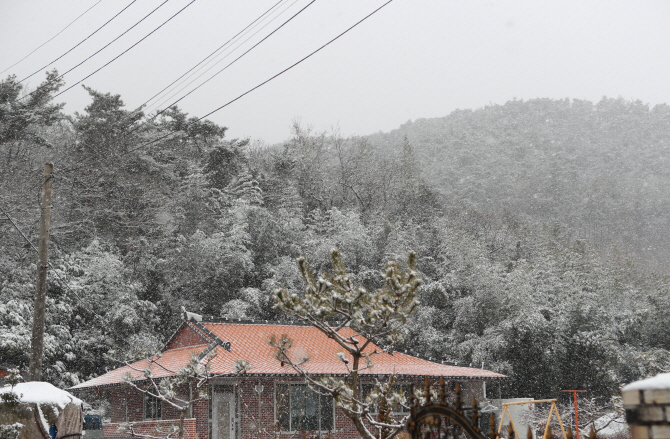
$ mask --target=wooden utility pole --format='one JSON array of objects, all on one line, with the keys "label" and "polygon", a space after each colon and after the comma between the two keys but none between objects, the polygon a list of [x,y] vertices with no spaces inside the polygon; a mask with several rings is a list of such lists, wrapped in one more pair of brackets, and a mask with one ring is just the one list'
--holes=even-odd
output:
[{"label": "wooden utility pole", "polygon": [[51,211],[51,197],[53,164],[46,163],[44,169],[44,179],[42,187],[41,208],[40,226],[38,250],[37,277],[32,330],[30,362],[29,367],[29,381],[41,381],[44,345],[45,313],[46,285],[47,276],[48,258],[49,231]]}]

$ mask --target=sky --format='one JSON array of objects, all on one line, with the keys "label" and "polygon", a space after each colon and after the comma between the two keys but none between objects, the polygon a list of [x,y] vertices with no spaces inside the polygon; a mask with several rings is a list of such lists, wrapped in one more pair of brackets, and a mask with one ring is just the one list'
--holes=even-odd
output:
[{"label": "sky", "polygon": [[[457,109],[474,109],[511,100],[540,98],[600,100],[603,96],[637,100],[653,105],[670,102],[670,1],[572,1],[393,0],[364,22],[305,61],[207,118],[228,128],[228,138],[248,138],[274,144],[289,138],[294,120],[318,132],[338,131],[343,137],[389,131],[410,120],[445,116]],[[43,71],[56,67],[61,74],[80,63],[164,2],[159,9],[115,42],[64,76],[66,87],[75,84],[130,47],[184,7],[188,7],[132,49],[81,83],[99,92],[120,94],[128,109],[135,109],[197,64],[274,6],[271,12],[238,39],[209,64],[171,92],[148,103],[147,112],[164,108],[216,73],[303,8],[298,15],[233,64],[177,104],[191,116],[203,116],[252,89],[320,47],[387,1],[384,0],[214,0],[73,0],[0,0],[0,68],[2,80],[12,73],[20,80],[36,71],[41,72],[23,82],[31,89],[45,78]],[[65,113],[83,112],[91,97],[79,84],[56,99],[66,103]],[[124,12],[65,56],[47,68],[42,68],[69,50],[128,5]],[[50,39],[24,60],[8,68]]]}]

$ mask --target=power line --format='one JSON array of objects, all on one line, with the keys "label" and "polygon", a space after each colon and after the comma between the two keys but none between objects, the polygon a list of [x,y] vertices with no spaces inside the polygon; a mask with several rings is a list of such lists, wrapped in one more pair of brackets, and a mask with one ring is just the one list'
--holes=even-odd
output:
[{"label": "power line", "polygon": [[33,76],[62,58],[66,55],[71,52],[103,28],[127,9],[138,0],[133,0],[133,1],[92,33],[66,52],[61,55],[57,58],[52,61],[34,72],[30,75],[18,81],[20,83]]},{"label": "power line", "polygon": [[[272,32],[265,37],[225,67],[207,80],[205,83],[207,82],[227,68],[260,44],[302,12],[317,0],[312,0],[312,1],[283,23]],[[169,109],[170,108],[203,85],[204,83],[199,85],[196,89],[191,90],[188,94],[179,99],[169,106],[162,110],[152,117],[152,120]],[[60,172],[60,174],[71,171],[79,169],[87,165],[83,165],[81,166],[74,166]],[[73,164],[78,165],[84,162],[88,159],[92,157],[92,155],[87,155],[82,158]],[[57,94],[52,98],[54,98],[62,94],[75,86],[87,78],[85,78],[78,82],[79,83],[74,84],[67,89]],[[141,127],[138,125],[125,134],[126,137],[131,134]],[[166,136],[162,137],[159,137],[156,141],[160,140],[166,137]],[[128,151],[129,153],[136,150],[140,147]],[[147,144],[155,143],[153,141]],[[168,136],[172,134],[173,133],[169,133]],[[186,6],[187,8],[190,4]],[[144,146],[145,144],[139,146]]]},{"label": "power line", "polygon": [[313,0],[305,6],[287,20],[266,36],[223,68],[199,85],[177,100],[167,106],[162,110],[157,113],[156,116],[160,115],[197,90],[225,70],[267,39],[287,24],[306,9],[313,4],[317,0]]},{"label": "power line", "polygon": [[[125,31],[103,47],[64,73],[58,76],[55,80],[62,78],[65,75],[83,64],[97,54],[109,46],[120,38],[134,28],[151,15],[168,2],[170,0],[165,0],[165,1]],[[20,100],[24,99],[34,93],[34,91],[30,93],[19,99]]]},{"label": "power line", "polygon": [[93,5],[76,18],[55,35],[48,40],[44,43],[35,49],[23,58],[18,61],[1,72],[0,73],[1,74],[5,73],[8,70],[17,65],[27,58],[42,47],[54,39],[73,24],[80,18],[100,3],[103,0],[100,0]]},{"label": "power line", "polygon": [[[61,285],[65,287],[83,306],[84,304],[83,308],[88,310],[95,316],[101,319],[105,323],[110,324],[110,322],[104,317],[95,312],[80,296],[70,288],[68,284],[58,273],[55,269],[51,262],[48,262],[48,266],[52,269],[52,273],[61,281]],[[13,220],[1,205],[0,209],[14,227],[36,253],[38,250],[34,245],[27,237],[24,233]]]},{"label": "power line", "polygon": [[[168,101],[178,94],[183,90],[217,65],[224,60],[230,56],[233,52],[266,27],[278,18],[282,14],[292,7],[298,0],[294,0],[289,6],[282,11],[277,16],[273,18],[267,23],[248,37],[234,48],[227,54],[213,65],[200,74],[194,79],[192,80],[175,92],[173,93],[158,104],[155,108],[161,107]],[[155,114],[154,118],[161,114],[163,112]],[[172,106],[171,104],[168,108]]]},{"label": "power line", "polygon": [[270,8],[234,36],[206,57],[193,67],[171,83],[160,91],[154,95],[142,104],[139,107],[143,107],[177,82],[204,62],[230,43],[241,34],[248,29],[271,11],[277,6],[285,0],[280,0]]},{"label": "power line", "polygon": [[394,0],[388,0],[388,1],[338,35],[323,45],[300,60],[273,76],[232,100],[212,111],[202,116],[197,120],[199,121],[217,112],[255,90],[266,84],[301,63],[320,51],[338,39],[363,22],[393,1]]},{"label": "power line", "polygon": [[[134,111],[131,113],[134,113],[139,110],[150,101],[162,93],[162,92],[187,74],[208,58],[216,53],[232,41],[246,30],[252,27],[253,24],[257,22],[279,5],[285,0],[280,0],[255,20],[222,45],[199,63],[179,78],[142,104]],[[78,166],[93,155],[89,154],[74,162],[72,166],[57,173],[61,175],[65,173],[78,170],[88,165]],[[129,132],[124,135],[127,136],[131,134],[137,130],[140,126],[136,126]],[[154,116],[151,120],[155,119],[160,113]],[[291,5],[295,4],[296,0]]]},{"label": "power line", "polygon": [[[288,67],[259,84],[219,107],[212,111],[200,117],[190,124],[197,122],[217,112],[233,103],[280,76],[295,67],[311,57],[340,38],[392,2],[394,0],[389,0],[336,36],[309,54]],[[122,154],[125,155],[136,151],[144,147],[155,143],[165,139],[175,134],[175,132],[171,132],[158,137],[152,140],[141,144],[134,148],[127,150]],[[91,157],[89,154],[77,163],[80,163]],[[67,169],[69,171],[81,168],[80,167]]]},{"label": "power line", "polygon": [[104,68],[139,44],[171,20],[178,15],[197,0],[193,0],[177,12],[148,34],[117,56],[93,72],[64,90],[54,96],[54,98],[59,96],[66,92],[90,77]]},{"label": "power line", "polygon": [[[305,10],[317,0],[313,0],[305,6],[269,34],[222,69],[207,80],[176,101],[156,113],[150,120],[153,120],[162,114],[192,93],[219,74],[229,67],[267,39]],[[139,129],[140,125],[139,124],[123,136],[126,137]],[[298,2],[295,0],[289,7]],[[268,22],[263,28],[269,24]]]}]

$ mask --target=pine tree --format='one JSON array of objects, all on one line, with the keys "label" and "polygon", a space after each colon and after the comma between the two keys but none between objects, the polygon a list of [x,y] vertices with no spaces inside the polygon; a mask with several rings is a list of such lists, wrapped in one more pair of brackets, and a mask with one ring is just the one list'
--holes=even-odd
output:
[{"label": "pine tree", "polygon": [[[305,290],[303,297],[290,293],[285,288],[278,288],[275,293],[275,307],[318,329],[331,339],[335,340],[345,351],[338,353],[338,358],[347,365],[349,372],[346,378],[333,377],[313,378],[300,367],[302,363],[293,361],[290,354],[291,340],[284,337],[280,340],[272,338],[271,343],[276,349],[278,360],[290,365],[307,380],[310,385],[332,396],[336,404],[353,422],[361,436],[367,439],[379,439],[404,427],[403,421],[389,423],[395,427],[387,430],[373,414],[372,406],[377,403],[384,408],[383,419],[390,417],[389,408],[398,404],[402,396],[396,392],[389,392],[390,384],[365,398],[359,392],[359,372],[369,367],[375,355],[363,351],[372,343],[390,349],[403,339],[403,327],[418,304],[419,287],[422,282],[416,272],[416,253],[410,252],[405,271],[395,261],[389,262],[384,273],[384,286],[373,291],[361,286],[354,286],[351,274],[347,273],[339,251],[334,248],[331,252],[332,271],[315,276],[304,257],[297,259]],[[341,335],[340,330],[348,326],[367,339],[362,343],[353,336],[347,337]],[[365,421],[377,429],[377,434],[370,430]],[[388,382],[393,383],[393,375]]]}]

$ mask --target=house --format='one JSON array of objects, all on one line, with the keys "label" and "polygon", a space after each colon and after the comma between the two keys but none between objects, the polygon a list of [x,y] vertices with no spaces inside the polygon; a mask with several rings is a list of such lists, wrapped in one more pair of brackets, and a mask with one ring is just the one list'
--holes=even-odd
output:
[{"label": "house", "polygon": [[[185,313],[183,322],[152,366],[153,375],[158,378],[168,376],[189,362],[194,354],[204,358],[209,351],[216,351],[216,356],[210,361],[211,375],[208,397],[195,401],[193,411],[184,423],[187,439],[245,439],[267,437],[328,437],[340,439],[360,437],[353,424],[339,409],[334,407],[332,399],[312,392],[301,377],[290,366],[279,362],[269,341],[273,335],[278,338],[287,335],[292,341],[291,351],[301,358],[309,358],[302,366],[311,375],[346,375],[346,367],[336,354],[344,349],[314,327],[294,325],[251,322],[202,320],[200,316]],[[103,425],[106,438],[124,438],[130,435],[119,430],[119,423],[133,422],[135,431],[151,434],[176,422],[177,414],[169,405],[153,399],[121,382],[128,372],[140,386],[145,378],[141,371],[152,363],[143,359],[130,367],[125,366],[70,388],[83,399],[105,397],[110,403],[109,422]],[[397,373],[397,385],[406,390],[410,384],[422,384],[426,377],[433,378],[443,377],[453,384],[458,382],[463,392],[464,401],[470,401],[473,395],[480,401],[485,399],[487,381],[504,379],[504,376],[487,370],[439,364],[397,352],[372,355],[373,367],[362,371],[360,380],[363,392],[372,387],[376,377]],[[249,366],[241,371],[239,359]],[[342,330],[353,332],[349,327]]]}]

